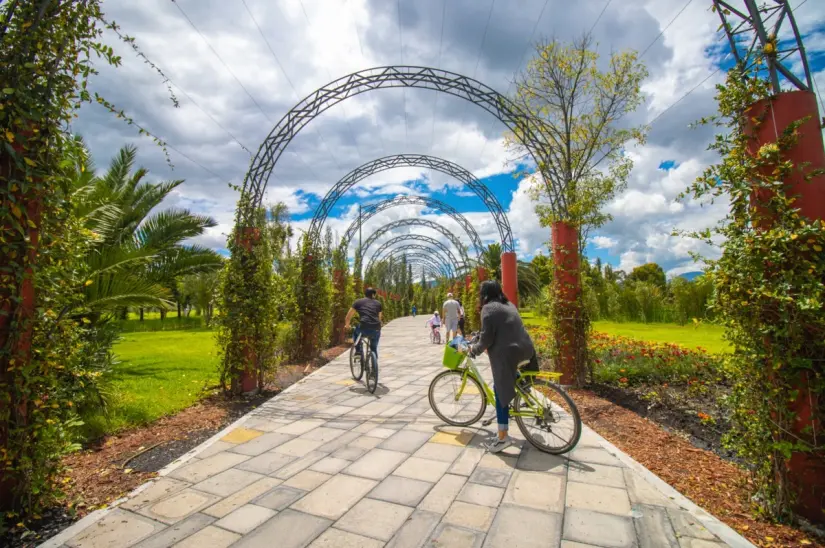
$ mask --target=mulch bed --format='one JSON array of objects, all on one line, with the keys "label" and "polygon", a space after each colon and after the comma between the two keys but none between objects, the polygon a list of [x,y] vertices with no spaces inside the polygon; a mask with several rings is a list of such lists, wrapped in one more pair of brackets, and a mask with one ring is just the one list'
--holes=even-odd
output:
[{"label": "mulch bed", "polygon": [[65,487],[68,502],[63,506],[48,510],[38,522],[29,524],[29,529],[15,528],[0,537],[0,546],[11,548],[31,548],[53,536],[90,512],[106,506],[155,476],[157,472],[225,427],[303,377],[348,350],[349,346],[343,345],[325,350],[320,357],[308,363],[283,365],[273,377],[267,379],[264,391],[256,396],[230,401],[221,396],[211,396],[174,415],[162,418],[151,424],[106,437],[64,459],[68,481]]},{"label": "mulch bed", "polygon": [[695,447],[689,440],[687,435],[668,430],[630,410],[605,399],[588,390],[570,390],[583,421],[601,435],[698,505],[706,509],[757,546],[810,546],[825,547],[825,541],[793,527],[765,522],[754,517],[750,502],[750,479],[747,471],[711,451]]}]

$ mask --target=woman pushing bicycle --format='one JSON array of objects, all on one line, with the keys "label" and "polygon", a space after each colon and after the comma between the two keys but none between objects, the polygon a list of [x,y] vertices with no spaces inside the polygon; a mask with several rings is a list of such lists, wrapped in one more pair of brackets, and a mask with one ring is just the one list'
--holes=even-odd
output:
[{"label": "woman pushing bicycle", "polygon": [[495,403],[498,432],[485,446],[488,451],[497,453],[511,446],[513,442],[508,433],[509,427],[509,406],[516,393],[516,383],[519,375],[518,365],[530,360],[530,366],[538,369],[534,345],[524,326],[516,307],[508,300],[499,283],[493,280],[482,282],[480,289],[481,319],[481,330],[477,342],[470,347],[469,354],[473,358],[486,351],[489,357],[494,383]]}]

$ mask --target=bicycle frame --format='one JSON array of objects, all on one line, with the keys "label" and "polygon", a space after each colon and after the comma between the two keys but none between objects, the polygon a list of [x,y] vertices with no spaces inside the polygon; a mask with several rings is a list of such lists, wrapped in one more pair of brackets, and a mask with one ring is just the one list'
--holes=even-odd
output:
[{"label": "bicycle frame", "polygon": [[[463,393],[467,385],[467,379],[470,375],[481,384],[487,403],[491,405],[495,405],[495,393],[479,372],[473,360],[467,355],[465,355],[463,361],[454,369],[462,372],[462,382],[460,387],[455,396],[455,400],[458,401]],[[516,412],[511,408],[509,412],[511,417],[519,416],[524,417],[532,417],[544,412],[538,409],[542,407],[530,393],[524,391],[516,384],[516,390],[520,395],[529,408],[531,412]],[[561,373],[553,372],[529,371],[520,372],[521,377],[536,378],[542,378],[547,380],[556,384],[561,376]]]}]

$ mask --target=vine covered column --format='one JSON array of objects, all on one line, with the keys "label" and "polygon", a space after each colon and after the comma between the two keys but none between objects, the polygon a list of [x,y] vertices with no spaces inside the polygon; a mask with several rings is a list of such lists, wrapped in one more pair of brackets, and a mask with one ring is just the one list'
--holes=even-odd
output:
[{"label": "vine covered column", "polygon": [[577,335],[576,323],[581,314],[579,295],[580,291],[579,278],[579,245],[577,228],[569,222],[557,221],[552,224],[552,254],[554,269],[552,290],[554,295],[553,304],[556,309],[554,316],[558,322],[555,334],[558,351],[559,369],[562,373],[561,384],[570,385],[576,383],[577,367],[577,358],[584,350],[585,341],[580,339]]},{"label": "vine covered column", "polygon": [[501,258],[502,289],[509,300],[518,308],[518,284],[517,263],[516,254],[513,252],[502,252]]},{"label": "vine covered column", "polygon": [[[254,341],[245,336],[241,341],[243,346],[242,353],[244,359],[240,369],[239,388],[241,393],[248,394],[252,394],[257,392],[259,388],[257,369],[257,358]],[[238,246],[243,249],[246,253],[251,254],[255,246],[257,246],[261,238],[261,231],[256,227],[246,227],[240,229],[236,237]]]}]

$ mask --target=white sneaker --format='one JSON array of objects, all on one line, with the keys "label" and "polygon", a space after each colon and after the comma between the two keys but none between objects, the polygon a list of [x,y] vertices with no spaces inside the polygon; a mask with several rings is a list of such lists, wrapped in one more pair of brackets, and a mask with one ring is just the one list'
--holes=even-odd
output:
[{"label": "white sneaker", "polygon": [[494,453],[498,453],[512,446],[513,442],[512,438],[508,436],[503,439],[499,439],[497,435],[495,438],[484,445],[485,449],[489,452]]}]

